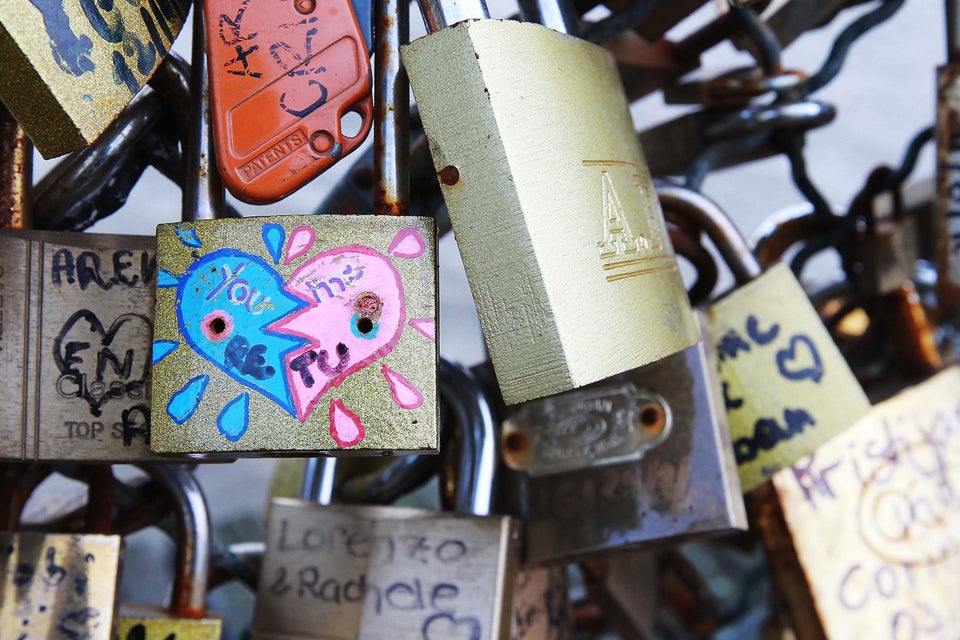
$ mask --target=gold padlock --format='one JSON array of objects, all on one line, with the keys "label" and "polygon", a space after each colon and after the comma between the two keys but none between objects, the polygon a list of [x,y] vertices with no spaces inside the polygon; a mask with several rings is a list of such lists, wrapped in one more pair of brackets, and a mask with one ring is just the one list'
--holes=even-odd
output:
[{"label": "gold padlock", "polygon": [[189,7],[189,0],[102,2],[74,2],[26,0],[6,0],[0,7],[0,56],[5,64],[0,76],[0,98],[27,132],[41,154],[49,159],[92,143],[138,92],[159,66],[180,30]]},{"label": "gold padlock", "polygon": [[662,184],[658,191],[664,208],[707,233],[731,269],[740,286],[709,305],[711,330],[718,355],[720,376],[742,488],[747,493],[769,479],[778,469],[788,466],[861,418],[869,409],[869,402],[800,285],[787,266],[780,263],[763,274],[755,257],[723,211],[705,196],[683,187]]},{"label": "gold padlock", "polygon": [[[489,20],[466,20],[418,39],[400,50],[418,106],[504,400],[512,404],[572,389],[648,364],[696,343],[698,335],[644,158],[638,146],[620,79],[608,53],[586,41],[534,24]],[[443,25],[433,15],[427,16],[432,29]],[[603,331],[603,340],[593,339],[598,329]]]},{"label": "gold padlock", "polygon": [[204,600],[206,596],[212,540],[212,528],[205,498],[199,484],[191,472],[184,467],[172,465],[144,467],[147,472],[165,488],[175,506],[175,517],[178,529],[176,561],[177,567],[169,606],[166,610],[148,605],[122,604],[114,628],[114,640],[162,640],[172,636],[200,640],[220,640],[222,620],[207,616]]},{"label": "gold padlock", "polygon": [[[109,640],[116,607],[116,594],[122,549],[122,538],[116,535],[107,535],[113,503],[112,496],[97,492],[91,484],[87,516],[88,527],[96,533],[82,534],[59,534],[0,532],[0,637],[39,640],[51,638],[84,638],[88,640]],[[106,480],[105,487],[112,491],[112,474],[108,467],[90,470]],[[12,513],[14,520],[20,513]]]},{"label": "gold padlock", "polygon": [[960,459],[960,406],[956,391],[960,386],[960,367],[954,366],[878,405],[863,419],[790,467],[782,468],[750,503],[752,518],[770,555],[773,577],[783,593],[797,638],[846,638],[954,637],[960,626],[960,584],[956,579],[960,547],[956,536],[960,522],[957,488]]}]

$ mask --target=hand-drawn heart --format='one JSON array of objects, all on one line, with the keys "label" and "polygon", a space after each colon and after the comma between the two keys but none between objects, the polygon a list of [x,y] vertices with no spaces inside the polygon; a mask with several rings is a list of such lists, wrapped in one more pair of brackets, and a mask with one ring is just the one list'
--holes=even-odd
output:
[{"label": "hand-drawn heart", "polygon": [[[787,348],[779,350],[776,355],[777,366],[781,375],[788,380],[797,381],[805,379],[810,379],[817,383],[821,380],[823,373],[823,365],[815,345],[809,337],[803,334],[796,334],[791,339]],[[797,346],[802,345],[806,348],[799,350],[806,353],[807,359],[802,358],[803,353],[798,353]]]},{"label": "hand-drawn heart", "polygon": [[368,247],[354,245],[319,253],[295,271],[287,283],[286,290],[306,302],[308,306],[274,323],[270,329],[302,338],[309,344],[286,355],[286,364],[298,418],[304,422],[322,396],[332,387],[338,386],[350,375],[392,351],[398,341],[406,318],[405,301],[400,276],[389,258]]},{"label": "hand-drawn heart", "polygon": [[152,330],[150,318],[136,314],[123,314],[115,319],[107,330],[99,318],[92,310],[80,309],[68,318],[55,339],[53,347],[54,361],[62,376],[56,387],[60,393],[85,399],[93,416],[101,417],[103,405],[112,399],[125,397],[127,393],[142,390],[149,374],[150,354],[149,340]]},{"label": "hand-drawn heart", "polygon": [[279,319],[304,307],[304,303],[285,292],[283,279],[265,260],[230,248],[206,254],[191,265],[179,282],[176,298],[176,306],[180,332],[195,351],[235,380],[274,401],[292,415],[296,415],[287,377],[285,356],[304,345],[305,339],[272,332],[268,327]]},{"label": "hand-drawn heart", "polygon": [[425,620],[422,626],[422,640],[482,640],[482,625],[477,618],[470,616],[455,617],[452,613],[436,613]]}]

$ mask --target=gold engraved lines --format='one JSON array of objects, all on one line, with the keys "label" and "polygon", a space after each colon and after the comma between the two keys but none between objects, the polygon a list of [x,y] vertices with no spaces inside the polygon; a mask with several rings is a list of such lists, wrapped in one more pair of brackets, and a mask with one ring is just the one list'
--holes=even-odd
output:
[{"label": "gold engraved lines", "polygon": [[653,218],[656,214],[656,208],[643,206],[651,191],[645,167],[639,164],[621,161],[601,161],[585,160],[582,164],[587,167],[597,167],[600,191],[601,235],[597,243],[602,269],[607,272],[606,279],[611,282],[625,278],[677,269],[676,263],[669,251],[665,250],[658,220]]}]

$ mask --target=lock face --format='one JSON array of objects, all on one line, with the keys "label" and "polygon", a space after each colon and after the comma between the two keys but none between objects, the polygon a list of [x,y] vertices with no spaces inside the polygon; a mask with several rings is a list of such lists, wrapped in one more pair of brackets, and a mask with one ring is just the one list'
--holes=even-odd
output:
[{"label": "lock face", "polygon": [[155,241],[151,237],[7,230],[0,233],[0,293],[4,320],[0,343],[4,356],[0,361],[0,372],[11,395],[21,401],[3,403],[0,413],[0,458],[19,460],[68,460],[126,462],[157,459],[149,450],[151,435],[151,354],[152,310],[156,272]]},{"label": "lock face", "polygon": [[519,543],[515,521],[505,516],[476,517],[406,508],[345,505],[324,506],[295,500],[276,499],[272,502],[251,638],[261,640],[295,637],[352,640],[370,640],[400,638],[510,638],[511,596]]},{"label": "lock face", "polygon": [[436,237],[432,220],[425,218],[380,216],[280,216],[158,225],[157,325],[154,334],[154,431],[150,447],[157,453],[222,453],[232,456],[265,452],[434,451],[438,448],[436,316]]},{"label": "lock face", "polygon": [[[369,55],[350,0],[258,0],[204,0],[218,164],[223,181],[232,194],[246,202],[262,204],[280,200],[312,179],[361,145],[373,122]],[[340,119],[350,111],[363,120],[353,133]]]},{"label": "lock face", "polygon": [[[587,463],[576,469],[540,476],[522,472],[507,475],[504,481],[516,483],[510,492],[516,501],[504,507],[525,522],[524,561],[530,565],[644,544],[680,536],[746,527],[746,516],[716,379],[714,358],[700,343],[682,352],[600,384],[567,394],[593,393],[605,386],[630,384],[669,406],[672,424],[662,442],[644,451],[639,459],[610,463]],[[581,447],[593,434],[588,430],[571,430],[568,436],[570,448]],[[666,424],[660,419],[650,421],[651,427]],[[583,413],[588,420],[595,409],[591,408]],[[602,458],[602,449],[598,448],[595,456]],[[508,439],[501,446],[510,447]]]},{"label": "lock face", "polygon": [[776,471],[795,462],[867,414],[870,403],[796,279],[786,264],[778,264],[756,279],[737,289],[714,304],[710,310],[711,331],[718,354],[720,378],[743,491],[750,491],[769,479]]},{"label": "lock face", "polygon": [[42,156],[49,158],[81,148],[94,141],[138,92],[160,64],[179,32],[189,8],[188,0],[103,2],[77,2],[26,0],[5,0],[0,8],[0,57],[4,62],[4,74],[0,75],[0,98],[28,134]]},{"label": "lock face", "polygon": [[[506,21],[466,21],[423,37],[401,49],[401,57],[409,74],[491,357],[506,404],[513,404],[582,386],[660,359],[695,343],[698,335],[648,170],[636,139],[620,80],[609,53],[587,42],[537,25]],[[437,73],[436,60],[446,60],[457,73]],[[600,327],[604,339],[593,339]]]},{"label": "lock face", "polygon": [[122,539],[118,536],[27,533],[0,533],[0,567],[3,583],[0,587],[0,637],[28,640],[43,640],[55,638],[86,638],[90,640],[111,640]]},{"label": "lock face", "polygon": [[[829,637],[953,637],[960,622],[960,585],[957,581],[958,546],[956,538],[960,517],[956,496],[960,465],[960,410],[956,390],[960,384],[960,369],[953,367],[873,408],[867,416],[798,462],[773,476],[774,509],[764,507],[759,524],[773,563],[791,561],[800,569],[790,574],[773,571],[774,578],[781,581],[792,616],[814,622],[801,628],[820,627],[820,634]],[[772,536],[777,527],[783,534]]]}]

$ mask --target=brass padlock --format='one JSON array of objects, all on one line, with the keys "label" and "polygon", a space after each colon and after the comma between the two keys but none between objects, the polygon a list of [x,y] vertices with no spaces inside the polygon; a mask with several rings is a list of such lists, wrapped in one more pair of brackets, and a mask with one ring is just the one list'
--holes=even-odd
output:
[{"label": "brass padlock", "polygon": [[505,420],[500,447],[503,460],[514,472],[504,476],[510,490],[504,496],[506,511],[523,519],[525,527],[524,562],[533,564],[644,545],[688,535],[746,528],[746,519],[718,382],[714,352],[700,343],[678,354],[582,389],[524,404]]},{"label": "brass padlock", "polygon": [[189,8],[189,0],[102,2],[76,2],[25,0],[6,0],[0,7],[0,56],[4,61],[4,69],[0,76],[0,98],[24,128],[41,154],[48,159],[85,146],[95,140],[139,91],[161,63],[179,32]]},{"label": "brass padlock", "polygon": [[[637,142],[620,79],[608,53],[586,41],[534,24],[487,20],[482,3],[475,3],[474,15],[463,3],[422,3],[430,34],[400,49],[418,106],[504,400],[512,404],[580,387],[654,361],[693,345],[698,337],[647,167]],[[604,340],[590,339],[601,326]]]},{"label": "brass padlock", "polygon": [[[0,532],[0,637],[33,640],[84,638],[88,640],[110,640],[116,605],[116,593],[122,550],[122,538],[116,535],[107,535],[113,503],[112,496],[95,492],[91,486],[86,523],[97,533],[81,534],[61,534]],[[106,486],[112,490],[112,475],[108,468],[92,471],[110,476]]]},{"label": "brass padlock", "polygon": [[[414,508],[335,504],[323,506],[303,501],[276,499],[272,502],[252,633],[254,640],[285,637],[363,639],[406,637],[444,638],[455,637],[506,639],[510,637],[511,588],[519,547],[517,523],[509,517],[468,515],[489,509],[495,459],[488,445],[471,449],[470,459],[475,461],[457,505],[464,513],[440,513]],[[461,377],[470,378],[470,374],[457,368]]]},{"label": "brass padlock", "polygon": [[174,513],[178,530],[176,560],[177,566],[169,607],[165,609],[149,605],[122,603],[114,627],[114,640],[164,640],[172,636],[200,640],[218,640],[221,636],[221,619],[208,616],[204,602],[207,588],[212,539],[212,528],[206,502],[201,487],[191,472],[181,465],[156,465],[144,469],[163,486],[175,506]]},{"label": "brass padlock", "polygon": [[[5,323],[0,342],[4,355],[0,362],[0,370],[18,401],[0,406],[0,459],[132,462],[158,459],[149,450],[152,420],[150,403],[154,290],[157,271],[155,244],[153,237],[16,230],[0,231],[0,279],[4,316],[18,320]],[[186,93],[183,62],[171,55],[160,72],[172,92]],[[4,155],[4,162],[16,161],[14,155]]]},{"label": "brass padlock", "polygon": [[960,466],[960,407],[956,391],[960,383],[960,368],[954,366],[878,405],[852,427],[827,442],[810,455],[779,471],[751,504],[752,517],[769,552],[773,576],[784,596],[797,638],[890,638],[913,637],[953,638],[960,627],[960,586],[956,578],[960,509],[956,497],[957,470]]},{"label": "brass padlock", "polygon": [[709,310],[711,329],[718,356],[723,395],[743,490],[748,492],[765,482],[773,473],[809,453],[866,414],[870,404],[798,282],[786,265],[778,265],[761,274],[760,266],[730,220],[717,205],[699,193],[678,186],[662,185],[659,190],[662,206],[708,234],[741,286],[712,303]]}]

